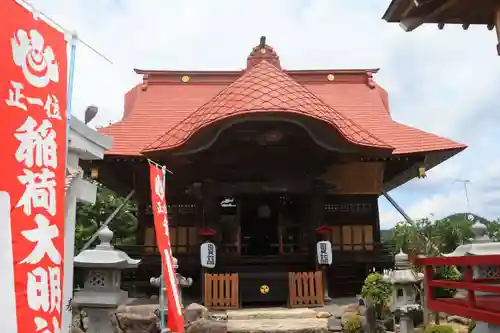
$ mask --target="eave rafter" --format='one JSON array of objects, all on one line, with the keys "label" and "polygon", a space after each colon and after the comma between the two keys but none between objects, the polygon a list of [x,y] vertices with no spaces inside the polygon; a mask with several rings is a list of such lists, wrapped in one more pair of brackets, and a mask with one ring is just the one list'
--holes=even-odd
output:
[{"label": "eave rafter", "polygon": [[471,1],[469,2],[461,0],[414,0],[400,1],[394,0],[383,17],[389,22],[398,22],[404,31],[411,32],[420,26],[425,23],[436,23],[439,30],[443,30],[446,24],[461,24],[463,29],[466,30],[472,25],[485,25],[489,31],[496,27],[497,42],[497,54],[500,55],[500,0],[496,3],[488,3],[481,6]]},{"label": "eave rafter", "polygon": [[[424,1],[420,0],[413,0],[411,4],[403,14],[400,21],[400,26],[407,32],[412,31],[420,26],[426,22],[432,22],[436,20],[441,14],[458,4],[459,0],[446,0],[438,2],[434,0],[428,0]],[[411,15],[411,12],[416,10],[420,12],[428,13],[421,15]],[[439,23],[443,24],[444,27],[444,23]]]}]

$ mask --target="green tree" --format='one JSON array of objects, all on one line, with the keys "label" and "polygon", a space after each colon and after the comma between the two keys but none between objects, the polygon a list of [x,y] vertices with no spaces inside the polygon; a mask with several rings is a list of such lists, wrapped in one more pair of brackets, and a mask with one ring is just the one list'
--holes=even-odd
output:
[{"label": "green tree", "polygon": [[406,253],[424,254],[428,256],[434,256],[439,254],[439,247],[435,242],[435,231],[432,227],[432,222],[428,219],[420,219],[422,220],[398,222],[393,231],[392,238],[388,241],[394,253],[398,252],[401,248]]},{"label": "green tree", "polygon": [[[101,184],[97,183],[97,195],[95,205],[83,204],[78,204],[76,216],[75,249],[77,253],[112,213],[118,207],[123,203],[125,199]],[[114,244],[135,244],[135,235],[137,228],[137,217],[136,219],[137,208],[134,202],[130,199],[110,223],[109,227],[114,233]]]},{"label": "green tree", "polygon": [[500,219],[497,219],[487,224],[487,227],[488,233],[491,239],[495,241],[499,241],[500,243]]},{"label": "green tree", "polygon": [[[386,232],[387,237],[386,244],[388,244],[394,253],[401,249],[408,253],[416,253],[423,254],[427,256],[435,256],[444,253],[452,252],[458,246],[471,240],[474,236],[471,230],[472,222],[467,219],[467,214],[461,213],[451,215],[439,220],[432,221],[427,218],[410,222],[406,221],[400,222],[393,228],[391,233]],[[500,220],[489,221],[479,216],[474,216],[474,220],[483,223],[487,226],[489,235],[493,239],[500,240]]]}]

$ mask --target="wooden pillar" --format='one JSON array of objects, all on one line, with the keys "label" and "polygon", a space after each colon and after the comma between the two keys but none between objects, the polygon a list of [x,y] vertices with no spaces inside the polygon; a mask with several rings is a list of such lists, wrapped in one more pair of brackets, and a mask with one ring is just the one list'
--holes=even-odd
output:
[{"label": "wooden pillar", "polygon": [[219,207],[220,203],[217,199],[213,192],[208,189],[202,189],[203,196],[202,199],[203,212],[201,220],[201,226],[211,228],[218,230],[217,222],[219,213]]},{"label": "wooden pillar", "polygon": [[329,281],[330,271],[328,266],[324,267],[319,266],[317,262],[316,243],[321,240],[329,240],[330,236],[321,238],[318,235],[315,230],[320,226],[325,224],[325,217],[324,213],[325,211],[324,207],[325,203],[325,192],[317,189],[312,193],[311,200],[311,215],[313,223],[311,223],[312,227],[311,233],[312,237],[311,245],[315,266],[318,271],[319,268],[322,272],[322,278],[324,297],[324,302],[327,303],[331,300],[328,294],[329,288]]},{"label": "wooden pillar", "polygon": [[137,223],[136,244],[139,245],[143,245],[145,244],[145,240],[146,228],[148,223],[147,218],[148,218],[147,213],[147,205],[144,201],[143,199],[140,199],[137,205]]},{"label": "wooden pillar", "polygon": [[309,226],[309,231],[311,235],[310,245],[314,247],[314,253],[316,248],[315,248],[317,240],[316,239],[315,229],[324,224],[325,224],[324,208],[325,202],[325,193],[321,190],[317,189],[312,192],[310,199],[310,207]]},{"label": "wooden pillar", "polygon": [[379,211],[378,198],[376,198],[373,204],[374,204],[374,214],[373,233],[373,242],[378,245],[381,241],[380,222],[380,215]]},{"label": "wooden pillar", "polygon": [[[202,211],[201,218],[197,221],[199,226],[203,228],[211,228],[219,232],[217,227],[216,222],[218,218],[218,213],[220,203],[210,190],[207,187],[203,188],[202,186],[202,201],[201,199]],[[210,272],[208,269],[203,267],[200,272],[201,274],[200,280],[201,282],[200,295],[200,299],[206,307],[205,300],[205,280],[206,274]],[[217,258],[221,250],[219,246],[214,238],[214,237],[206,237],[201,240],[201,242],[208,240],[216,243],[217,249]],[[217,235],[215,235],[216,239]]]},{"label": "wooden pillar", "polygon": [[498,40],[497,47],[497,54],[500,55],[500,7],[497,7],[494,12],[494,23],[496,31],[497,37],[497,42]]},{"label": "wooden pillar", "polygon": [[136,245],[144,245],[145,243],[146,228],[151,227],[153,223],[151,214],[148,213],[148,208],[151,203],[150,195],[149,190],[149,170],[146,168],[148,165],[139,164],[134,169],[134,182],[133,182],[136,192],[134,197],[137,203],[137,223]]}]

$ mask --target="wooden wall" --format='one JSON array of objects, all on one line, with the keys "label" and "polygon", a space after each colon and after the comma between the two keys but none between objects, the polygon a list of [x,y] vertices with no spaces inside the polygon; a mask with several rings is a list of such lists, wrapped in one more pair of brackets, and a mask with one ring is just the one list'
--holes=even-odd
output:
[{"label": "wooden wall", "polygon": [[325,224],[329,226],[332,230],[329,236],[334,251],[372,251],[375,244],[379,242],[379,236],[378,195],[330,195],[325,198],[323,219]]},{"label": "wooden wall", "polygon": [[352,163],[340,164],[335,164],[330,167],[326,173],[321,176],[323,180],[331,185],[334,185],[338,194],[374,194],[379,195],[382,188],[384,168],[384,162],[350,162]]}]

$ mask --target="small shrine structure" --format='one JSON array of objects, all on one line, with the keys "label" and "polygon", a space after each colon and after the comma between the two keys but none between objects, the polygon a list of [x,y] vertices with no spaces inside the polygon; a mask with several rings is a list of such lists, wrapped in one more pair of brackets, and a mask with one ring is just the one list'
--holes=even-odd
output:
[{"label": "small shrine structure", "polygon": [[[179,273],[193,277],[193,286],[184,292],[193,298],[207,298],[224,308],[260,303],[300,306],[317,306],[323,304],[323,283],[327,283],[329,296],[338,297],[358,294],[369,267],[392,267],[392,259],[381,245],[378,200],[379,196],[417,177],[426,177],[426,172],[465,149],[465,145],[399,123],[392,119],[387,93],[373,78],[379,69],[284,69],[279,54],[262,36],[259,44],[252,48],[244,68],[227,71],[196,71],[137,69],[144,81],[125,94],[124,119],[99,131],[113,138],[113,147],[107,151],[102,162],[94,162],[87,167],[99,169],[99,181],[124,196],[133,190],[138,206],[137,245],[120,247],[134,258],[147,258],[125,282],[129,287],[152,294],[158,293],[148,280],[160,275],[160,258],[156,244],[150,198],[148,158],[168,167],[174,174],[167,177],[167,205],[172,253],[180,261]],[[316,258],[317,244],[320,240],[330,241],[332,250],[332,264],[326,266],[324,278]],[[217,262],[201,272],[200,247],[204,242],[211,242],[216,250]]]},{"label": "small shrine structure", "polygon": [[496,0],[488,1],[470,1],[448,0],[392,0],[383,17],[384,20],[391,23],[399,23],[402,28],[407,32],[412,31],[423,24],[436,24],[440,31],[444,28],[446,24],[461,24],[465,31],[472,25],[480,25],[485,26],[489,30],[495,29],[498,41],[497,48],[498,55],[500,55],[500,1]]},{"label": "small shrine structure", "polygon": [[[487,234],[487,228],[484,224],[477,222],[472,225],[472,230],[475,236],[470,244],[461,245],[454,251],[441,257],[430,258],[416,257],[415,263],[424,266],[426,291],[425,300],[428,309],[469,318],[476,320],[477,324],[475,332],[500,332],[500,242],[491,241]],[[455,266],[461,270],[463,277],[460,281],[437,280],[433,278],[435,269],[439,266]],[[465,296],[459,294],[454,298],[435,298],[432,289],[436,287],[459,289],[467,291]]]}]

